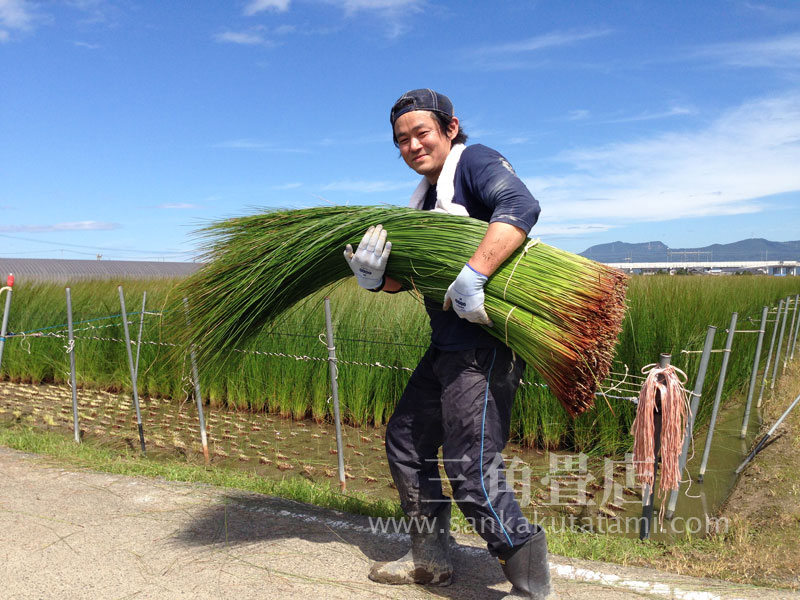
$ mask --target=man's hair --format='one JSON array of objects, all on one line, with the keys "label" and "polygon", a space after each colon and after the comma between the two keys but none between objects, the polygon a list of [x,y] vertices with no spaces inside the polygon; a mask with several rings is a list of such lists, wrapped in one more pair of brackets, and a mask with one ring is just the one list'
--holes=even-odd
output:
[{"label": "man's hair", "polygon": [[[434,117],[442,133],[446,133],[453,117],[433,111],[426,111]],[[455,144],[462,144],[466,143],[468,136],[463,130],[460,123],[457,134],[451,143],[451,146]],[[399,148],[399,144],[393,131],[393,142],[395,146]]]}]

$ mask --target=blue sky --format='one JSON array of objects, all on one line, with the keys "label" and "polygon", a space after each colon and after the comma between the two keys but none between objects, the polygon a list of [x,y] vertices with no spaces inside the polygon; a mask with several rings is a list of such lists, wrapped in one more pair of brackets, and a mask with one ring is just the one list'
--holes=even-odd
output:
[{"label": "blue sky", "polygon": [[794,1],[592,2],[381,0],[245,0],[225,2],[108,0],[0,1],[0,257],[30,257],[189,260],[197,253],[192,231],[209,221],[250,212],[256,207],[298,208],[330,203],[405,205],[417,182],[392,145],[388,116],[391,103],[407,89],[430,86],[450,96],[471,142],[490,145],[506,156],[543,206],[534,236],[576,253],[598,243],[660,241],[676,248],[762,237],[778,241],[800,240],[800,4]]}]

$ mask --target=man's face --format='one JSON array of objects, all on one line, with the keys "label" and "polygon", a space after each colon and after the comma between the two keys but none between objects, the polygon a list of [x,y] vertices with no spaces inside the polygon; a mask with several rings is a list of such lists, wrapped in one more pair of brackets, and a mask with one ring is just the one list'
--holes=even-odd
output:
[{"label": "man's face", "polygon": [[458,133],[458,120],[454,117],[446,132],[442,131],[441,126],[432,113],[427,111],[411,111],[402,115],[395,121],[394,128],[395,137],[398,143],[401,155],[408,166],[421,175],[425,176],[432,185],[436,183],[451,148],[451,141]]}]

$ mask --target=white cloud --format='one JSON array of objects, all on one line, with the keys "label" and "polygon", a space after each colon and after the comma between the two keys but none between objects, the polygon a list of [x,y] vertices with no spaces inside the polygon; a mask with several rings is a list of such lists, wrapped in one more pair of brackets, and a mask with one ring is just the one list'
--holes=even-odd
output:
[{"label": "white cloud", "polygon": [[32,29],[36,17],[33,6],[24,0],[0,0],[0,43],[10,41],[12,31],[27,31]]},{"label": "white cloud", "polygon": [[251,30],[242,32],[228,31],[216,34],[214,36],[215,41],[223,43],[231,43],[243,45],[262,45],[269,46],[273,43],[264,38],[261,32]]},{"label": "white cloud", "polygon": [[258,149],[256,150],[266,149],[270,146],[267,142],[246,138],[237,139],[229,140],[215,144],[214,145],[215,148],[242,149]]},{"label": "white cloud", "polygon": [[323,0],[329,4],[341,8],[347,16],[353,16],[359,13],[371,14],[377,18],[382,27],[386,28],[386,34],[389,39],[396,39],[408,31],[408,20],[411,15],[420,13],[427,4],[427,0]]},{"label": "white cloud", "polygon": [[78,222],[68,222],[58,223],[51,225],[16,225],[0,226],[0,231],[10,233],[47,233],[69,231],[106,231],[120,229],[122,225],[115,223],[91,221],[80,221]]},{"label": "white cloud", "polygon": [[561,237],[566,236],[581,236],[599,233],[614,229],[614,225],[599,223],[586,223],[550,224],[546,223],[542,225],[537,224],[535,228],[531,233],[532,237],[539,237],[537,236],[550,237],[557,236]]},{"label": "white cloud", "polygon": [[292,182],[273,186],[271,189],[279,191],[295,189],[302,187],[303,184],[298,182]]},{"label": "white cloud", "polygon": [[192,209],[199,208],[199,206],[195,204],[187,203],[167,203],[156,206],[157,208],[164,209]]},{"label": "white cloud", "polygon": [[[42,24],[51,24],[55,23],[55,17],[47,12],[55,2],[32,2],[28,0],[0,0],[0,42],[9,41],[13,32],[27,32]],[[79,22],[83,24],[97,24],[114,25],[118,16],[123,13],[119,3],[113,3],[106,0],[62,0],[61,4],[77,12],[83,17]],[[85,47],[96,47],[87,43]],[[74,42],[78,45],[84,45],[79,42]]]},{"label": "white cloud", "polygon": [[574,45],[589,40],[610,35],[614,32],[609,29],[595,29],[580,31],[555,31],[527,39],[482,46],[465,52],[465,56],[472,61],[474,67],[491,70],[508,70],[530,68],[548,65],[549,55],[548,50]]},{"label": "white cloud", "polygon": [[742,67],[758,67],[796,69],[800,68],[800,33],[792,33],[784,36],[761,40],[715,44],[700,48],[697,52],[697,56],[714,58],[729,66]]},{"label": "white cloud", "polygon": [[243,11],[245,16],[252,16],[264,11],[271,10],[278,12],[286,12],[288,9],[290,4],[290,0],[251,0],[247,5]]},{"label": "white cloud", "polygon": [[584,109],[577,109],[569,112],[566,120],[574,121],[587,119],[590,115],[589,111]]},{"label": "white cloud", "polygon": [[800,190],[800,93],[750,101],[723,114],[703,129],[670,132],[648,138],[565,152],[555,158],[564,168],[558,176],[525,178],[526,184],[543,205],[543,224],[551,223],[561,225],[591,221],[626,222],[662,221],[690,217],[729,215],[757,212],[764,208],[756,199],[770,195]]},{"label": "white cloud", "polygon": [[273,143],[266,141],[248,138],[241,138],[223,141],[212,145],[213,148],[262,151],[294,153],[307,153],[308,150],[286,147],[282,147],[278,146]]},{"label": "white cloud", "polygon": [[537,51],[555,47],[573,45],[582,41],[610,35],[613,31],[609,29],[563,32],[555,31],[524,40],[480,47],[473,52],[477,55],[491,55],[516,54]]},{"label": "white cloud", "polygon": [[25,30],[31,28],[34,18],[32,5],[24,0],[0,0],[0,23],[4,27],[11,29]]},{"label": "white cloud", "polygon": [[[403,34],[407,29],[406,21],[411,14],[420,13],[428,0],[320,0],[328,4],[339,8],[349,17],[361,13],[372,14],[378,17],[382,26],[386,27],[390,38],[394,38]],[[243,11],[244,15],[250,17],[258,15],[266,11],[277,12],[288,12],[292,0],[250,0],[246,5]],[[296,28],[289,26],[281,26],[274,31],[278,35],[295,32]],[[233,40],[219,40],[223,41],[235,41]]]},{"label": "white cloud", "polygon": [[281,25],[273,29],[273,34],[278,35],[288,35],[297,32],[297,27],[293,25]]},{"label": "white cloud", "polygon": [[66,0],[65,3],[80,14],[80,23],[87,25],[100,25],[108,27],[113,27],[117,25],[124,16],[125,10],[131,8],[120,2],[110,2],[107,0]]},{"label": "white cloud", "polygon": [[340,6],[347,12],[366,11],[384,11],[419,10],[424,4],[424,0],[328,0],[329,3]]},{"label": "white cloud", "polygon": [[646,112],[630,116],[610,119],[602,121],[606,123],[616,123],[633,122],[655,120],[677,116],[684,116],[694,114],[695,110],[689,107],[675,106],[665,110],[657,112]]},{"label": "white cloud", "polygon": [[412,191],[418,182],[377,180],[373,181],[363,180],[345,180],[326,184],[321,188],[326,191],[337,191],[361,193],[371,193],[404,190],[408,189]]},{"label": "white cloud", "polygon": [[97,44],[93,44],[81,41],[73,41],[73,45],[91,50],[93,50],[101,48],[101,46]]}]

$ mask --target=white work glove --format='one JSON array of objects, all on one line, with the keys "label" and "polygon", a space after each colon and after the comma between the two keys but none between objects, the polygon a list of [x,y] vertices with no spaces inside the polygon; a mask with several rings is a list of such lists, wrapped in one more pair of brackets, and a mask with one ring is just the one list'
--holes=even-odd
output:
[{"label": "white work glove", "polygon": [[376,291],[383,287],[385,281],[384,276],[386,266],[391,249],[392,243],[386,241],[387,233],[380,225],[369,227],[354,253],[351,245],[348,243],[344,251],[344,256],[354,274],[357,278],[359,285],[363,288]]},{"label": "white work glove", "polygon": [[485,310],[484,304],[485,296],[483,287],[489,278],[475,270],[467,262],[453,283],[449,286],[444,299],[443,309],[448,311],[452,307],[458,316],[471,322],[489,326],[493,325]]}]

